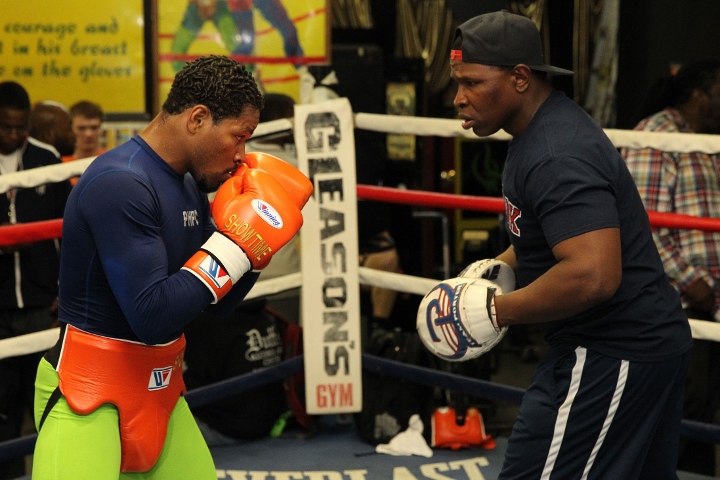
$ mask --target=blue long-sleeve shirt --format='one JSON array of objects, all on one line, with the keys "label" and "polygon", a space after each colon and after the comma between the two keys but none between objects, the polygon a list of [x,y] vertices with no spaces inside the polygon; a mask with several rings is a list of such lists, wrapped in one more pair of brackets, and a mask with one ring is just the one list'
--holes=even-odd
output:
[{"label": "blue long-sleeve shirt", "polygon": [[190,175],[179,175],[137,135],[126,143],[98,157],[83,174],[69,197],[64,215],[59,292],[60,320],[92,333],[151,344],[166,343],[179,337],[185,325],[203,311],[224,315],[232,312],[255,283],[258,275],[250,272],[244,275],[228,295],[215,305],[211,305],[213,298],[209,290],[200,280],[181,268],[215,230],[212,224],[207,196],[201,192]]}]

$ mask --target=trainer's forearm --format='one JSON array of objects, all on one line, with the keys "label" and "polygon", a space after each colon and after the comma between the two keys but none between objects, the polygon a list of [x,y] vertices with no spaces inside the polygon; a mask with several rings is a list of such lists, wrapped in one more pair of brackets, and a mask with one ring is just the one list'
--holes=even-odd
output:
[{"label": "trainer's forearm", "polygon": [[499,326],[506,326],[516,324],[535,324],[565,319],[593,307],[606,299],[604,295],[598,295],[588,286],[593,283],[567,262],[559,262],[543,275],[529,285],[506,295],[500,295],[495,298],[495,303]]}]

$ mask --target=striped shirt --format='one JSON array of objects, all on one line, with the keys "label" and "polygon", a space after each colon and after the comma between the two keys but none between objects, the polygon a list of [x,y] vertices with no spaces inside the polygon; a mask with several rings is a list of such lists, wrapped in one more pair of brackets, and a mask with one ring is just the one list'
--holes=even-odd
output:
[{"label": "striped shirt", "polygon": [[[673,213],[704,217],[720,218],[720,154],[666,152],[650,148],[638,149],[622,148],[621,152],[635,181],[646,209],[652,211]],[[698,279],[703,279],[715,292],[716,301],[713,313],[717,318],[720,301],[720,233],[697,230],[660,228],[653,230],[653,236],[663,262],[664,268],[674,287],[682,293]],[[633,130],[693,133],[686,121],[675,108],[667,108],[639,122]],[[683,306],[687,308],[687,302],[683,297]]]}]

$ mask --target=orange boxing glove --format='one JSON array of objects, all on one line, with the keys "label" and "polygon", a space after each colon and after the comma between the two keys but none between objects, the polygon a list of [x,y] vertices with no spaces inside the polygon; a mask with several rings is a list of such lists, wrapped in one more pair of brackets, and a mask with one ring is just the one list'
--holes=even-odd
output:
[{"label": "orange boxing glove", "polygon": [[[299,170],[287,162],[279,158],[272,155],[260,152],[251,152],[246,154],[244,164],[251,169],[260,169],[272,175],[285,189],[290,195],[298,207],[302,209],[308,200],[313,191],[313,186],[309,179]],[[239,168],[235,174],[242,175]]]},{"label": "orange boxing glove", "polygon": [[242,176],[234,176],[222,185],[215,196],[212,213],[219,232],[228,237],[246,253],[254,269],[258,270],[264,268],[270,261],[275,252],[288,242],[301,228],[303,220],[299,207],[291,196],[271,174],[259,169],[247,169]]},{"label": "orange boxing glove", "polygon": [[250,269],[259,270],[267,266],[275,252],[288,242],[302,226],[303,220],[300,209],[278,181],[265,171],[241,166],[238,173],[223,184],[216,194],[212,208],[212,215],[218,229],[201,248],[183,267],[201,280],[212,292],[216,302],[229,292],[233,285]]}]

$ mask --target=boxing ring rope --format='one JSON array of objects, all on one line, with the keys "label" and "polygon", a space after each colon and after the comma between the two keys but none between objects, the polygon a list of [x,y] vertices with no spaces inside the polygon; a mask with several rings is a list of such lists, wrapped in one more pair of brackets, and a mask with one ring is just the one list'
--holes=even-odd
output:
[{"label": "boxing ring rope", "polygon": [[[418,383],[462,392],[484,399],[519,404],[525,390],[376,357],[368,354],[362,354],[363,369],[399,378],[409,378]],[[503,199],[396,189],[358,184],[357,197],[363,199],[443,209],[461,209],[500,213],[504,212]],[[355,128],[388,133],[403,133],[421,136],[464,137],[478,140],[510,140],[504,131],[482,139],[462,129],[458,120],[355,113]],[[188,392],[187,399],[191,407],[205,405],[221,398],[285,378],[303,371],[303,360],[301,356],[261,370],[229,379]],[[650,147],[668,151],[720,153],[720,136],[676,133],[646,132],[606,129],[605,131],[616,146],[637,148]],[[80,175],[95,158],[81,160],[0,176],[0,194],[14,188],[30,188]],[[359,267],[359,283],[422,296],[436,284],[437,280],[375,270]],[[31,241],[60,238],[62,233],[62,219],[5,226],[0,227],[0,247]],[[58,328],[0,341],[0,359],[12,356],[47,350],[58,340]],[[705,218],[648,211],[651,226],[658,228],[678,228],[720,231],[720,219]],[[258,298],[302,286],[300,272],[258,282],[248,294],[247,299]],[[681,435],[720,445],[720,426],[682,420]],[[0,443],[0,462],[32,453],[37,434]],[[720,341],[720,323],[690,319],[693,338]],[[284,119],[260,124],[253,137],[260,137],[292,129],[292,120]]]},{"label": "boxing ring rope", "polygon": [[[463,209],[499,213],[504,211],[504,204],[501,198],[482,197],[396,189],[392,188],[366,185],[358,185],[357,189],[358,197],[371,200],[447,209]],[[24,242],[61,238],[62,219],[23,224],[9,225],[0,227],[0,247]],[[395,274],[360,267],[360,282],[369,285],[414,294],[423,295],[435,285],[435,281],[421,278],[408,279],[407,275]],[[709,231],[720,231],[720,219],[706,218],[648,211],[648,216],[653,227],[677,228],[693,228]],[[38,351],[49,348],[57,338],[51,340],[51,334],[42,332],[43,336],[37,333],[0,341],[0,358],[31,352],[27,349],[35,344]],[[258,282],[248,295],[248,299],[269,295],[301,286],[300,274],[292,274],[288,276]],[[689,319],[694,339],[720,341],[720,324],[694,319]]]},{"label": "boxing ring rope", "polygon": [[[401,379],[411,379],[416,383],[464,393],[488,400],[516,404],[520,403],[524,394],[524,389],[492,383],[488,381],[476,379],[378,357],[364,353],[362,357],[363,369]],[[298,356],[262,370],[245,374],[192,390],[186,394],[186,400],[191,408],[200,406],[279,380],[304,371],[303,356]],[[720,444],[720,427],[693,421],[682,420],[680,432],[683,436],[710,443]],[[0,462],[32,453],[38,434],[32,434],[20,438],[0,443]]]}]

